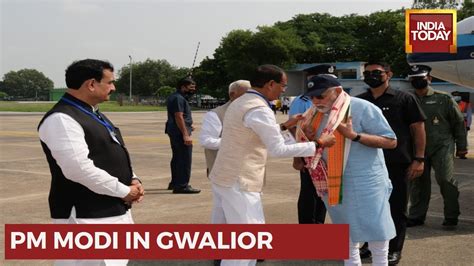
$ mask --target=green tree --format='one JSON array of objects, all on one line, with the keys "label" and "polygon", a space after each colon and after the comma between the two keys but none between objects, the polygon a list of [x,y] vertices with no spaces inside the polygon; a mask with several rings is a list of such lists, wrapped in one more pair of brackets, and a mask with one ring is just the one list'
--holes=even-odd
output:
[{"label": "green tree", "polygon": [[[408,73],[409,67],[406,60],[405,45],[405,9],[394,10],[380,11],[364,16],[353,14],[338,17],[325,13],[303,14],[294,16],[291,20],[276,23],[270,27],[259,27],[257,32],[246,30],[234,30],[222,39],[220,45],[215,51],[212,58],[205,58],[195,72],[195,76],[202,93],[209,94],[216,97],[226,97],[228,84],[237,79],[245,79],[248,72],[258,65],[266,63],[275,64],[289,69],[295,63],[313,63],[351,61],[365,61],[378,60],[385,61],[391,65],[396,77],[403,77]],[[474,15],[472,1],[467,0],[461,6],[452,1],[417,1],[415,8],[458,8],[458,20]]]},{"label": "green tree", "polygon": [[457,17],[458,21],[462,20],[471,16],[474,16],[474,2],[471,1],[473,0],[465,0],[462,6],[458,11],[457,13]]},{"label": "green tree", "polygon": [[395,11],[383,11],[370,14],[367,18],[368,23],[367,30],[361,39],[360,52],[359,57],[361,61],[381,60],[391,64],[395,76],[404,76],[408,71],[408,65],[406,61],[405,46],[405,15],[404,10],[399,10]]},{"label": "green tree", "polygon": [[[147,59],[146,61],[134,63],[132,66],[132,95],[150,96],[154,95],[158,89],[164,86],[168,86],[175,87],[175,86],[179,79],[185,77],[190,70],[187,68],[178,68],[170,64],[165,60],[157,60]],[[128,94],[130,89],[130,66],[128,65],[121,68],[118,72],[119,77],[116,83],[117,92],[121,93]]]},{"label": "green tree", "polygon": [[440,0],[436,1],[430,0],[414,0],[413,5],[412,3],[412,8],[417,9],[457,9],[458,5],[457,1],[447,0]]},{"label": "green tree", "polygon": [[412,7],[414,9],[457,9],[457,20],[460,21],[464,19],[474,15],[474,4],[472,0],[466,0],[462,3],[457,2],[459,1],[445,0],[434,1],[430,0],[417,0],[413,2]]},{"label": "green tree", "polygon": [[223,60],[215,53],[216,58],[212,58],[207,57],[201,62],[200,66],[194,69],[193,77],[197,84],[198,93],[211,95],[218,98],[226,98],[227,96],[228,87],[227,80],[230,80],[224,66]]},{"label": "green tree", "polygon": [[26,99],[47,100],[49,96],[49,90],[53,89],[54,85],[53,81],[46,77],[43,73],[38,71],[34,69],[24,69],[17,71],[11,71],[5,74],[3,78],[3,84],[4,88],[3,91],[9,95],[17,99]]},{"label": "green tree", "polygon": [[176,91],[176,88],[169,86],[161,86],[156,92],[157,97],[161,99],[165,99],[170,95]]},{"label": "green tree", "polygon": [[282,29],[274,27],[259,27],[257,32],[252,32],[248,30],[236,30],[232,31],[221,40],[221,44],[215,51],[213,59],[209,58],[204,59],[200,66],[194,71],[197,83],[201,93],[210,95],[220,98],[227,98],[227,92],[228,84],[239,79],[248,79],[250,71],[253,71],[258,65],[265,64],[274,64],[283,67],[289,67],[296,63],[295,55],[302,53],[305,47],[300,38],[293,29]]},{"label": "green tree", "polygon": [[291,21],[275,23],[275,27],[279,27],[283,29],[293,29],[299,35],[306,47],[301,54],[296,55],[296,59],[298,63],[334,62],[343,61],[367,61],[376,59],[386,61],[394,66],[395,72],[402,72],[406,71],[407,67],[404,50],[404,10],[392,10],[373,13],[367,16],[353,14],[339,17],[335,17],[325,13],[323,14],[318,13],[303,15],[297,15]]},{"label": "green tree", "polygon": [[2,91],[0,91],[0,100],[5,100],[8,96],[8,94]]},{"label": "green tree", "polygon": [[0,99],[2,99],[2,100],[6,98],[9,95],[5,92],[4,91],[4,82],[2,81],[0,81]]}]

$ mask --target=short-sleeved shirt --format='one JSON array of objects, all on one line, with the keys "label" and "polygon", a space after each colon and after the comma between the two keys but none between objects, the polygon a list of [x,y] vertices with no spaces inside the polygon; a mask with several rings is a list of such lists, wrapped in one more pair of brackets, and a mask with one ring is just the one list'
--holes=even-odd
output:
[{"label": "short-sleeved shirt", "polygon": [[410,126],[413,123],[425,121],[426,117],[416,99],[411,93],[393,89],[389,87],[384,93],[376,99],[373,96],[370,90],[357,96],[374,104],[379,107],[395,133],[397,137],[397,147],[394,149],[384,149],[385,160],[388,164],[401,163],[411,163],[415,155],[414,146],[414,142],[411,135]]},{"label": "short-sleeved shirt", "polygon": [[165,129],[165,133],[172,135],[183,135],[177,125],[175,118],[175,113],[179,112],[183,113],[184,122],[190,136],[192,131],[191,126],[193,123],[190,105],[186,99],[180,92],[176,91],[176,92],[170,95],[167,100],[167,120]]},{"label": "short-sleeved shirt", "polygon": [[291,116],[301,113],[303,113],[312,106],[312,102],[310,98],[303,95],[300,95],[295,98],[291,104],[290,108],[288,112],[288,115]]}]

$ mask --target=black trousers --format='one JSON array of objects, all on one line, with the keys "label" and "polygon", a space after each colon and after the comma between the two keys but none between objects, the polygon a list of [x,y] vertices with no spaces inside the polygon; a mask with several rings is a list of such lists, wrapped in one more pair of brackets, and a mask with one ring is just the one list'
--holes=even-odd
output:
[{"label": "black trousers", "polygon": [[407,217],[408,193],[408,187],[407,170],[410,164],[406,163],[400,164],[387,164],[388,173],[393,186],[393,189],[389,200],[391,211],[392,218],[394,222],[396,230],[396,237],[390,240],[389,247],[389,252],[401,252],[403,248],[406,233]]},{"label": "black trousers", "polygon": [[170,142],[172,150],[172,158],[170,163],[171,173],[171,184],[176,187],[184,187],[188,185],[190,178],[191,174],[192,154],[193,145],[185,145],[182,135],[173,135],[169,134]]},{"label": "black trousers", "polygon": [[298,218],[299,224],[324,224],[326,213],[326,208],[324,203],[320,197],[318,196],[315,188],[312,182],[311,177],[307,171],[300,171],[300,178],[301,182],[299,198],[298,199]]}]

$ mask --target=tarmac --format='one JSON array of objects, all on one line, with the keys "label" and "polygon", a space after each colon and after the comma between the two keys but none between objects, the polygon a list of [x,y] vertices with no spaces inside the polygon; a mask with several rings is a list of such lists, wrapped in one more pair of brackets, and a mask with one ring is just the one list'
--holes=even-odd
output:
[{"label": "tarmac", "polygon": [[[144,202],[134,205],[133,214],[136,223],[153,224],[194,224],[209,223],[212,204],[211,186],[206,176],[204,150],[198,145],[197,138],[204,112],[192,112],[197,130],[193,134],[194,146],[191,185],[202,190],[200,194],[191,195],[173,194],[166,188],[170,179],[169,165],[171,154],[168,137],[163,133],[167,112],[147,112],[145,113],[108,113],[107,115],[121,130],[132,159],[134,171],[142,179],[146,192]],[[46,224],[51,223],[47,201],[50,183],[50,172],[39,142],[36,128],[43,114],[39,113],[6,113],[0,113],[0,174],[1,178],[0,219],[0,254],[2,261],[0,265],[52,265],[52,261],[44,260],[30,260],[20,261],[4,259],[4,224],[28,224],[33,223]],[[426,224],[415,228],[408,228],[403,255],[400,265],[474,265],[474,157],[471,153],[466,160],[455,159],[455,175],[459,183],[461,212],[459,224],[455,231],[444,231],[441,225],[443,218],[443,202],[438,187],[433,176],[431,202]],[[263,200],[266,222],[270,224],[297,224],[297,211],[296,206],[299,190],[299,175],[292,167],[292,160],[288,158],[270,158],[267,165],[267,180],[263,195]],[[132,260],[128,265],[214,265],[211,260],[182,260],[154,261]],[[267,260],[257,265],[341,265],[342,261]],[[284,122],[286,115],[278,114],[277,121]],[[472,132],[468,139],[471,147],[474,143]],[[368,265],[368,261],[363,262]]]}]

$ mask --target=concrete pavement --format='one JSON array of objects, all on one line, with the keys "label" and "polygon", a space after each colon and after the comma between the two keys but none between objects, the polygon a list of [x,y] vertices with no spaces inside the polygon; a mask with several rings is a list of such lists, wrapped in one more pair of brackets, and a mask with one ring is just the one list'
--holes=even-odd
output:
[{"label": "concrete pavement", "polygon": [[[205,174],[205,162],[203,150],[197,143],[197,137],[204,112],[194,112],[193,116],[198,129],[194,134],[195,141],[191,185],[203,190],[198,195],[175,195],[166,189],[170,178],[169,162],[171,155],[168,138],[164,133],[164,125],[166,118],[166,112],[152,112],[150,113],[108,113],[108,117],[121,129],[132,158],[134,170],[142,179],[147,193],[144,201],[133,208],[135,223],[209,223],[212,203],[211,188]],[[0,218],[1,224],[22,223],[50,223],[47,199],[50,180],[50,173],[37,136],[36,127],[43,114],[3,113],[0,116],[0,173],[1,179]],[[456,231],[444,231],[441,225],[443,218],[443,204],[439,189],[433,177],[431,203],[426,225],[408,229],[402,261],[401,265],[422,265],[439,264],[471,265],[474,258],[474,179],[474,158],[471,153],[468,160],[456,160],[456,176],[459,182],[461,210],[460,223]],[[267,223],[297,223],[296,205],[299,189],[299,174],[291,168],[291,159],[269,159],[267,171],[267,184],[264,190],[263,200]],[[212,265],[212,261],[145,261],[135,260],[128,265]],[[51,265],[52,261],[4,261],[4,225],[0,230],[0,252],[3,265]],[[266,261],[258,265],[312,265],[341,264],[341,262],[322,261]],[[286,117],[278,113],[277,119],[282,122]],[[472,148],[474,140],[472,133],[469,139]]]}]

